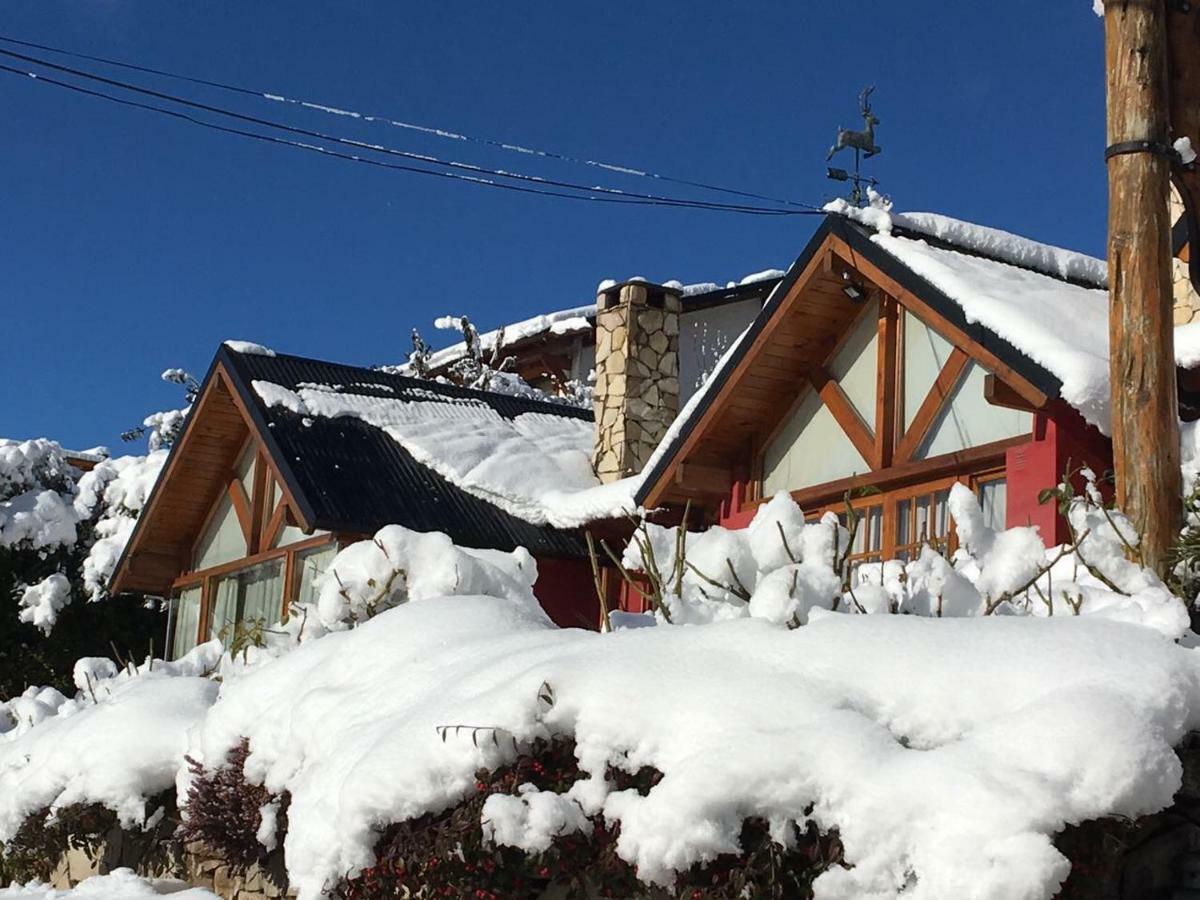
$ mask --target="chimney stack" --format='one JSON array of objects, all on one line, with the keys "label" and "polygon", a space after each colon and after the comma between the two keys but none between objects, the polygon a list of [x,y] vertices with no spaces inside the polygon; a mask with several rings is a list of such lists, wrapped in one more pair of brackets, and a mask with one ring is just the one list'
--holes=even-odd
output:
[{"label": "chimney stack", "polygon": [[679,320],[681,295],[678,290],[635,279],[603,289],[597,299],[596,334],[596,376],[594,407],[597,435],[592,464],[601,482],[608,483],[639,472],[676,417],[679,407]]}]

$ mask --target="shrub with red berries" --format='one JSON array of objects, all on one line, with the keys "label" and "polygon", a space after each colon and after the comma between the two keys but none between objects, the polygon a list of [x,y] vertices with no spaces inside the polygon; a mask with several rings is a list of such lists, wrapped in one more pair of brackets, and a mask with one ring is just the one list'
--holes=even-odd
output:
[{"label": "shrub with red berries", "polygon": [[[263,807],[279,799],[264,787],[248,783],[245,778],[244,769],[249,750],[248,741],[244,739],[228,754],[223,766],[210,770],[188,756],[186,760],[193,778],[186,797],[186,820],[180,828],[178,838],[186,843],[199,843],[228,865],[235,872],[243,872],[254,864],[265,864],[270,853],[258,839]],[[284,821],[286,801],[286,796],[279,803],[276,840],[281,845],[286,825]]]},{"label": "shrub with red berries", "polygon": [[[476,793],[453,808],[387,827],[376,846],[376,864],[338,886],[340,900],[411,897],[475,898],[479,900],[534,900],[550,887],[562,888],[568,897],[629,898],[648,890],[637,878],[635,869],[615,854],[619,826],[606,824],[602,816],[590,817],[590,833],[570,833],[556,838],[548,850],[537,854],[485,842],[481,825],[482,806],[491,794],[517,794],[519,786],[532,783],[537,789],[564,793],[583,775],[578,768],[572,740],[538,741],[509,766],[476,772]],[[765,821],[749,818],[741,831],[742,854],[724,856],[680,874],[673,891],[659,896],[713,900],[751,896],[762,898],[803,898],[811,895],[810,883],[822,871],[841,862],[841,846],[836,833],[822,834],[812,825],[806,831],[796,830],[787,849],[772,840]],[[645,795],[663,776],[656,769],[644,768],[633,774],[613,769],[607,773],[616,790],[636,789]]]}]

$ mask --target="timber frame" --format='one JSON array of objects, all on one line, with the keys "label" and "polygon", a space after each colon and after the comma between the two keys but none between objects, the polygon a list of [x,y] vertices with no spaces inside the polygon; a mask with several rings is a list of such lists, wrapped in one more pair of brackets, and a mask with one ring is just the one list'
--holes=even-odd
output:
[{"label": "timber frame", "polygon": [[[912,459],[969,362],[975,361],[988,373],[985,396],[994,405],[1031,411],[1045,410],[1062,387],[1055,377],[1004,340],[976,323],[967,322],[960,306],[871,241],[866,229],[839,216],[829,216],[768,300],[762,312],[708,387],[704,400],[693,408],[670,449],[647,474],[636,500],[645,506],[681,505],[689,500],[709,510],[729,501],[731,485],[735,507],[749,508],[761,501],[761,451],[797,399],[797,384],[814,389],[873,471],[794,493],[805,508],[833,501],[848,489],[869,484],[886,491],[956,474],[982,474],[1003,465],[1005,451],[1017,438],[925,460]],[[863,421],[827,370],[830,361],[868,299],[879,301],[876,430]],[[908,309],[954,348],[906,432],[901,433],[901,418],[895,399],[903,384],[898,350],[903,323],[900,308]]]},{"label": "timber frame", "polygon": [[[196,542],[204,532],[220,500],[228,495],[236,512],[247,543],[248,559],[263,551],[286,523],[312,534],[316,526],[304,497],[292,489],[293,478],[268,429],[261,427],[223,359],[224,349],[217,357],[206,376],[184,432],[172,450],[139,519],[138,524],[116,565],[109,589],[115,594],[128,591],[166,597],[176,586],[180,576],[191,568]],[[256,463],[253,496],[247,496],[233,468],[251,442],[255,442]],[[264,503],[269,480],[279,501],[268,511]]]}]

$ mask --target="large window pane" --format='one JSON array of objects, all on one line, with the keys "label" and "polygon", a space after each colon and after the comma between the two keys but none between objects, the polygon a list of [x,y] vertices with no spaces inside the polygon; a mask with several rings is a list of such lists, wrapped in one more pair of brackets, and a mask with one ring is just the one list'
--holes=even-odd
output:
[{"label": "large window pane", "polygon": [[1030,433],[1032,428],[1032,413],[993,406],[986,401],[984,394],[985,370],[970,362],[914,458],[922,459],[959,451],[1003,439]]},{"label": "large window pane", "polygon": [[985,524],[989,527],[996,530],[1003,530],[1006,526],[1006,510],[1007,492],[1005,479],[996,479],[981,483],[979,488],[981,505]]},{"label": "large window pane", "polygon": [[227,645],[233,641],[240,627],[250,627],[257,623],[270,625],[278,621],[281,612],[283,593],[283,560],[274,560],[222,577],[215,582],[213,608],[209,629],[209,639],[219,638]]},{"label": "large window pane", "polygon": [[315,602],[317,596],[316,585],[317,578],[324,573],[336,554],[336,545],[331,544],[297,556],[297,566],[299,567],[300,579],[299,589],[297,598],[298,602],[306,604]]},{"label": "large window pane", "polygon": [[178,659],[196,646],[198,634],[201,602],[201,587],[199,585],[182,590],[175,601],[173,632],[171,640],[171,659]]},{"label": "large window pane", "polygon": [[852,405],[870,428],[875,428],[878,358],[878,303],[872,302],[863,313],[845,343],[830,364],[830,372],[837,381]]},{"label": "large window pane", "polygon": [[903,388],[904,426],[907,430],[953,349],[952,345],[913,314],[905,310],[903,320],[904,345],[903,350]]},{"label": "large window pane", "polygon": [[204,569],[242,558],[247,555],[245,537],[228,493],[225,491],[198,547],[194,564],[194,569]]},{"label": "large window pane", "polygon": [[779,433],[764,451],[763,481],[764,495],[769,497],[780,490],[795,490],[867,472],[870,467],[814,391],[810,390]]}]

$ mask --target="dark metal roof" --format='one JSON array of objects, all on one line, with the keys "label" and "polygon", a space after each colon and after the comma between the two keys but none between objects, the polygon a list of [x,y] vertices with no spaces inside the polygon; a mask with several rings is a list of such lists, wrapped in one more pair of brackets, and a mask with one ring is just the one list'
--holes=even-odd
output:
[{"label": "dark metal roof", "polygon": [[250,385],[255,380],[269,381],[293,390],[304,384],[340,385],[347,393],[416,402],[427,401],[484,403],[506,419],[534,411],[591,421],[592,413],[571,407],[424,381],[370,369],[286,355],[241,354],[223,345],[216,357],[225,367],[309,523],[316,529],[369,534],[390,523],[421,531],[443,531],[461,546],[508,551],[522,545],[537,556],[586,557],[586,547],[577,533],[531,524],[469,494],[419,462],[382,430],[353,417],[306,418],[280,406],[267,407]]},{"label": "dark metal roof", "polygon": [[679,451],[705,413],[711,400],[717,395],[744,358],[760,333],[774,316],[798,278],[830,235],[840,237],[857,253],[922,300],[972,340],[989,351],[1049,397],[1057,397],[1061,388],[1061,381],[1010,343],[978,323],[968,321],[960,305],[872,241],[866,228],[839,215],[830,214],[824,220],[783,279],[777,283],[758,315],[728,361],[703,388],[705,397],[691,409],[687,419],[673,437],[671,445],[644,478],[634,500],[641,505],[674,460]]}]

